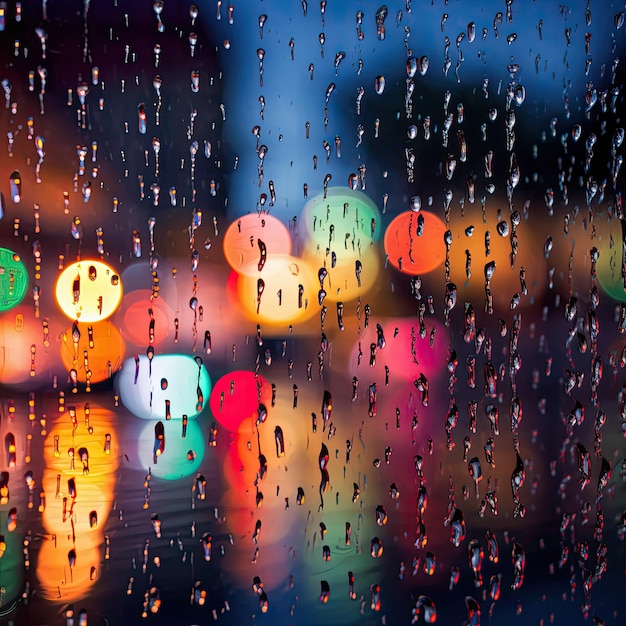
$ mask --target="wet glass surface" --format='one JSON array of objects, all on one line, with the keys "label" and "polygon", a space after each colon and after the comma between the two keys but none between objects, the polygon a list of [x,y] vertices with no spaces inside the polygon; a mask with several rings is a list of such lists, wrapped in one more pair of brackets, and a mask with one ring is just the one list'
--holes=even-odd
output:
[{"label": "wet glass surface", "polygon": [[624,7],[596,0],[556,3],[523,1],[341,2],[107,2],[0,2],[1,115],[0,121],[0,323],[0,623],[25,624],[329,624],[621,624],[626,524],[626,378],[626,235],[622,196]]}]

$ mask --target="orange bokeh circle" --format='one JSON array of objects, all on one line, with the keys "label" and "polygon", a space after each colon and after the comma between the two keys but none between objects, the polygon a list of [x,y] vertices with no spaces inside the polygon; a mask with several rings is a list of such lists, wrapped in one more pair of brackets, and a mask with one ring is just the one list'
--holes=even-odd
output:
[{"label": "orange bokeh circle", "polygon": [[277,254],[290,254],[292,246],[291,237],[288,229],[281,221],[270,215],[247,214],[241,217],[230,225],[225,234],[223,242],[223,249],[226,260],[232,269],[241,273],[252,269],[256,271],[260,258],[260,249],[258,241],[262,241],[265,246],[267,257]]},{"label": "orange bokeh circle", "polygon": [[85,364],[85,351],[88,362],[88,367],[91,372],[91,383],[101,382],[120,369],[125,355],[125,342],[115,325],[107,320],[90,324],[78,324],[80,338],[75,346],[73,339],[71,326],[62,333],[60,353],[62,362],[66,370],[76,369],[78,382],[85,383],[87,368]]},{"label": "orange bokeh circle", "polygon": [[[283,254],[270,257],[261,272],[256,271],[256,262],[248,264],[247,268],[236,276],[236,306],[250,319],[267,325],[278,325],[299,322],[308,319],[319,311],[318,298],[319,282],[315,271],[311,265],[301,258]],[[264,288],[259,306],[257,298],[259,279],[263,281]],[[302,296],[298,293],[302,285]],[[235,293],[230,293],[231,299]]]},{"label": "orange bokeh circle", "polygon": [[[384,248],[390,263],[405,274],[414,275],[427,273],[439,267],[445,261],[445,251],[444,234],[446,230],[444,222],[431,212],[423,211],[419,213],[407,211],[394,218],[385,231],[384,240]],[[424,221],[423,234],[418,236],[417,231],[419,215],[423,215]]]}]

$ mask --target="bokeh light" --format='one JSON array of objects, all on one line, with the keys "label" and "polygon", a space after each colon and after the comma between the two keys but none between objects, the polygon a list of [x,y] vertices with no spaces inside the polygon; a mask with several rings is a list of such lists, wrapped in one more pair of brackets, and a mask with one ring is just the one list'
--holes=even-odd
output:
[{"label": "bokeh light", "polygon": [[137,346],[144,347],[150,344],[156,346],[168,339],[174,314],[163,298],[151,299],[152,291],[144,289],[138,289],[124,295],[120,309],[121,316],[119,320],[121,331],[125,339]]},{"label": "bokeh light", "polygon": [[379,254],[374,244],[380,238],[381,228],[381,220],[380,213],[370,198],[360,191],[354,191],[348,188],[332,187],[327,190],[326,199],[322,193],[305,204],[303,215],[306,233],[303,256],[310,265],[318,268],[319,289],[324,289],[325,293],[324,299],[330,302],[353,300],[369,291],[378,282],[380,263]]},{"label": "bokeh light", "polygon": [[[541,299],[547,286],[548,261],[538,245],[544,243],[542,219],[537,219],[531,223],[520,214],[520,223],[514,230],[510,212],[499,198],[488,200],[500,208],[484,212],[484,217],[480,204],[465,205],[463,216],[455,212],[450,224],[453,239],[450,249],[451,279],[457,286],[460,299],[472,301],[476,308],[484,309],[485,264],[495,261],[496,269],[491,280],[491,289],[494,301],[502,307],[508,306],[516,293],[520,294],[519,307],[524,308]],[[517,251],[514,259],[511,258],[513,229],[517,237]],[[524,270],[527,295],[522,294],[520,274]],[[470,255],[470,278],[467,277],[467,250]],[[506,225],[506,235],[501,235],[498,229]]]},{"label": "bokeh light", "polygon": [[[620,302],[626,301],[625,279],[622,275],[622,269],[625,259],[623,221],[614,219],[608,222],[602,222],[597,226],[598,236],[595,243],[599,255],[597,263],[597,273],[599,284],[606,294],[613,299]],[[591,259],[588,250],[578,252],[585,255],[586,263],[579,263],[576,268],[578,274],[589,273],[591,266]]]},{"label": "bokeh light", "polygon": [[[154,452],[156,420],[147,423],[143,426],[139,435],[137,452],[141,466],[146,469],[151,468],[151,472],[154,477],[172,481],[195,475],[204,461],[206,444],[201,427],[197,420],[189,420],[183,437],[181,420],[163,421],[164,428],[165,446],[163,452],[155,459]],[[191,499],[191,483],[189,483],[189,493]]]},{"label": "bokeh light", "polygon": [[[427,273],[434,270],[444,262],[445,254],[444,234],[446,229],[444,223],[433,213],[424,210],[419,213],[408,211],[396,216],[385,230],[384,241],[385,251],[391,264],[396,268],[407,274],[416,275]],[[418,234],[418,222],[421,215],[424,221],[422,234]]]},{"label": "bokeh light", "polygon": [[5,607],[7,603],[11,603],[14,598],[20,594],[23,587],[25,576],[23,562],[23,537],[21,533],[15,532],[10,533],[6,531],[5,520],[6,514],[3,510],[0,514],[0,521],[3,525],[4,542],[6,545],[5,551],[0,560],[0,577],[4,591],[2,592],[3,598],[2,606]]},{"label": "bokeh light", "polygon": [[[224,257],[232,269],[238,272],[251,271],[255,261],[257,271],[259,263],[263,263],[274,255],[279,254],[291,255],[291,234],[287,228],[281,221],[269,214],[258,215],[248,214],[231,223],[224,235],[223,244]],[[262,247],[259,241],[265,246],[263,256],[261,253]],[[261,261],[262,256],[266,257]]]},{"label": "bokeh light", "polygon": [[119,276],[111,266],[99,260],[92,259],[74,262],[65,267],[58,278],[55,287],[55,295],[57,303],[64,314],[71,320],[79,320],[83,322],[93,322],[105,320],[117,310],[122,298],[122,282]]},{"label": "bokeh light", "polygon": [[[52,539],[42,542],[40,564],[36,573],[41,582],[39,588],[43,598],[49,601],[61,603],[78,602],[96,584],[100,574],[100,566],[102,558],[99,546],[102,538],[81,534],[74,543],[65,535],[58,535],[56,547]],[[68,558],[69,550],[76,550],[76,561],[74,566],[70,568]],[[59,587],[63,588],[63,593],[59,598]]]},{"label": "bokeh light", "polygon": [[320,309],[317,300],[318,285],[315,272],[311,265],[301,258],[288,255],[273,255],[267,262],[261,272],[254,272],[252,268],[245,269],[237,276],[235,293],[231,288],[228,293],[231,301],[236,302],[249,319],[272,326],[301,322],[310,318]]},{"label": "bokeh light", "polygon": [[[37,560],[37,575],[40,582],[40,592],[44,598],[60,603],[76,601],[86,594],[99,577],[102,557],[100,551],[108,516],[113,506],[115,477],[119,457],[118,438],[112,412],[95,405],[68,405],[67,409],[52,420],[44,446],[45,468],[41,487],[46,495],[46,505],[41,519],[47,534],[40,549],[45,557]],[[76,551],[76,565],[70,568],[68,557],[69,550]],[[74,483],[74,492],[70,487],[70,480]],[[107,434],[110,442],[107,448]]]},{"label": "bokeh light", "polygon": [[192,420],[201,413],[208,401],[211,389],[211,380],[200,356],[193,357],[179,354],[161,354],[149,359],[147,355],[136,356],[125,361],[119,374],[116,378],[121,403],[138,418],[154,420],[181,420],[185,414]]},{"label": "bokeh light", "polygon": [[25,267],[18,254],[6,248],[0,248],[0,311],[5,311],[14,307],[21,302],[25,295],[28,287],[28,275]]},{"label": "bokeh light", "polygon": [[[393,318],[391,319],[380,319],[385,345],[381,350],[378,346],[379,334],[375,326],[371,326],[364,330],[359,341],[352,348],[344,370],[347,375],[360,377],[362,373],[367,373],[367,380],[378,381],[382,387],[386,378],[386,366],[389,370],[389,379],[392,383],[398,379],[405,381],[414,381],[422,372],[429,378],[437,379],[441,374],[446,363],[449,343],[449,330],[435,318],[427,318],[425,322],[425,335],[421,337],[419,322],[412,323],[404,318]],[[371,360],[372,344],[376,345],[373,364]],[[359,366],[359,342],[362,354]]]},{"label": "bokeh light", "polygon": [[342,187],[329,187],[325,195],[321,193],[308,201],[304,208],[303,218],[308,240],[307,246],[315,251],[319,245],[322,251],[326,246],[337,251],[337,257],[354,255],[358,248],[364,249],[372,242],[379,240],[381,236],[380,212],[370,198],[363,192]]},{"label": "bokeh light", "polygon": [[260,403],[269,406],[271,399],[271,385],[260,375],[249,371],[237,370],[224,375],[213,385],[209,401],[212,414],[221,426],[232,432],[237,432],[241,423],[246,419],[256,415]]},{"label": "bokeh light", "polygon": [[[3,313],[0,317],[0,374],[3,384],[18,384],[30,381],[38,382],[46,378],[51,364],[50,352],[44,349],[39,340],[42,335],[42,328],[41,321],[34,318],[32,309],[22,304],[10,311]],[[33,358],[32,348],[35,346],[34,363],[34,376],[31,372]]]},{"label": "bokeh light", "polygon": [[62,335],[60,347],[61,358],[63,365],[67,371],[76,369],[78,382],[86,383],[88,371],[92,383],[97,383],[112,377],[112,375],[120,369],[125,355],[125,342],[116,326],[108,320],[89,324],[77,324],[80,334],[78,342],[74,342],[73,327],[67,328]]}]

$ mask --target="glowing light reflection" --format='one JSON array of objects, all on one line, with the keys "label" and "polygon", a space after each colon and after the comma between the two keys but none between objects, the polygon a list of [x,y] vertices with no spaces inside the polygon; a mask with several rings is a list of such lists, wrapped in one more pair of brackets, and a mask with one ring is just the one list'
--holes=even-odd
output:
[{"label": "glowing light reflection", "polygon": [[8,310],[16,306],[21,302],[25,295],[28,287],[28,275],[25,267],[18,254],[6,248],[0,248],[0,312]]},{"label": "glowing light reflection", "polygon": [[[407,274],[415,275],[428,273],[441,265],[445,258],[445,245],[443,240],[445,225],[439,218],[432,213],[423,210],[418,214],[408,211],[399,215],[390,223],[385,232],[384,247],[390,263],[396,268]],[[417,235],[418,229],[419,215],[424,218],[423,234]]]},{"label": "glowing light reflection", "polygon": [[[52,601],[65,602],[75,601],[86,594],[97,578],[102,557],[100,552],[107,518],[113,505],[115,476],[118,462],[117,436],[114,429],[112,413],[97,406],[90,407],[88,428],[83,407],[76,406],[76,424],[70,418],[70,408],[55,419],[44,444],[45,467],[42,484],[46,497],[46,507],[42,516],[43,525],[48,534],[41,547],[37,561],[38,588],[43,597]],[[69,567],[68,551],[76,550],[76,565]],[[111,446],[109,455],[105,450],[105,434],[111,435]],[[60,455],[55,454],[55,440],[58,436]],[[70,489],[70,479],[75,483],[75,500]],[[91,523],[92,510],[97,516],[97,526]]]},{"label": "glowing light reflection", "polygon": [[117,310],[122,298],[122,281],[113,268],[102,261],[92,259],[75,262],[65,267],[58,278],[55,287],[55,295],[57,303],[63,313],[71,320],[79,320],[83,322],[93,322],[105,320]]},{"label": "glowing light reflection", "polygon": [[66,370],[76,369],[78,381],[82,383],[86,382],[88,370],[90,374],[91,382],[96,383],[107,379],[120,368],[125,354],[125,343],[117,328],[108,320],[91,324],[79,324],[80,338],[78,342],[74,343],[72,335],[72,327],[67,328],[63,334],[60,349],[62,362]]},{"label": "glowing light reflection", "polygon": [[[315,269],[302,258],[285,255],[275,255],[267,260],[262,272],[254,272],[252,268],[245,269],[237,276],[236,287],[236,294],[229,290],[230,299],[249,319],[273,326],[299,322],[309,319],[318,311],[317,294],[319,287]],[[262,292],[259,300],[260,288]]]},{"label": "glowing light reflection", "polygon": [[116,382],[122,404],[137,417],[144,419],[182,419],[182,415],[187,415],[189,419],[193,419],[202,412],[208,400],[211,389],[211,381],[208,373],[200,358],[179,354],[154,355],[151,362],[145,354],[127,359],[117,377]]},{"label": "glowing light reflection", "polygon": [[224,255],[231,268],[238,272],[250,271],[260,263],[266,261],[261,261],[261,247],[259,240],[265,245],[267,259],[276,254],[291,254],[292,245],[289,230],[281,221],[270,215],[247,214],[239,218],[231,224],[224,235],[223,246]]},{"label": "glowing light reflection", "polygon": [[[213,387],[210,397],[210,403],[211,413],[220,425],[232,432],[237,432],[239,426],[243,420],[256,414],[260,402],[268,406],[271,399],[271,391],[270,384],[261,376],[249,371],[240,370],[226,374],[217,381]],[[261,395],[259,401],[259,390]]]},{"label": "glowing light reflection", "polygon": [[[140,432],[137,451],[141,466],[146,468],[150,467],[153,476],[168,480],[176,480],[193,475],[198,471],[204,459],[206,446],[201,427],[197,420],[190,420],[187,425],[185,437],[182,437],[182,420],[172,420],[164,422],[165,447],[163,453],[158,456],[155,463],[154,451],[155,431],[155,422],[146,423]],[[188,457],[188,451],[193,451],[195,455]]]}]

